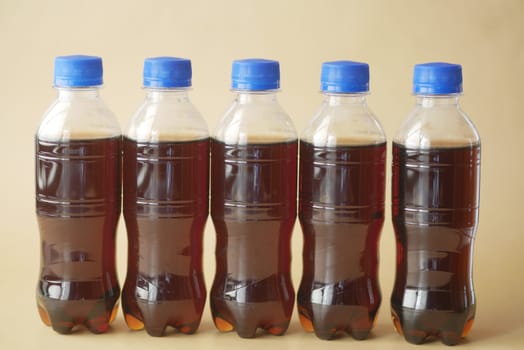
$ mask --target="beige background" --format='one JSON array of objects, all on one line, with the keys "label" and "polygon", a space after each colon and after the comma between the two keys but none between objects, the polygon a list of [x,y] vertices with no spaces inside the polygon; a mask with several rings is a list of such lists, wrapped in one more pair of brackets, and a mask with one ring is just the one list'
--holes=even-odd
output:
[{"label": "beige background", "polygon": [[[524,192],[522,144],[524,136],[524,1],[131,1],[36,1],[0,0],[0,99],[1,135],[0,207],[0,348],[42,348],[109,349],[213,347],[217,349],[276,346],[280,348],[356,347],[369,348],[403,348],[409,346],[393,330],[389,315],[389,301],[394,275],[394,243],[389,211],[389,185],[386,223],[382,234],[380,275],[383,297],[381,313],[371,339],[358,343],[348,336],[327,344],[300,330],[296,310],[287,336],[281,337],[265,336],[255,340],[241,340],[234,334],[220,334],[213,328],[207,304],[200,330],[194,337],[171,333],[167,338],[155,339],[142,332],[128,332],[120,312],[109,334],[98,336],[82,331],[70,336],[59,336],[40,322],[35,305],[34,294],[39,262],[39,240],[34,211],[33,134],[42,115],[56,95],[51,87],[54,56],[79,53],[99,55],[104,59],[105,77],[104,98],[117,115],[122,127],[144,97],[140,86],[143,59],[147,56],[172,55],[192,58],[195,88],[190,95],[212,129],[232,99],[229,86],[231,60],[239,58],[260,57],[277,59],[281,61],[282,83],[281,103],[292,116],[298,130],[302,130],[320,101],[319,74],[321,61],[337,59],[350,59],[369,62],[371,70],[371,95],[368,102],[383,124],[389,141],[415,101],[410,93],[413,64],[437,60],[462,63],[465,93],[461,103],[476,125],[482,138],[481,216],[476,244],[474,278],[478,301],[477,319],[470,336],[463,344],[463,348],[487,349],[524,347],[524,295],[523,271],[524,241],[522,203]],[[209,221],[205,236],[205,273],[209,287],[214,273],[214,232]],[[293,278],[297,286],[301,273],[301,232],[297,225],[293,238]],[[118,235],[118,264],[121,284],[125,273],[126,234],[121,220]],[[440,342],[432,342],[428,347],[440,347]]]}]

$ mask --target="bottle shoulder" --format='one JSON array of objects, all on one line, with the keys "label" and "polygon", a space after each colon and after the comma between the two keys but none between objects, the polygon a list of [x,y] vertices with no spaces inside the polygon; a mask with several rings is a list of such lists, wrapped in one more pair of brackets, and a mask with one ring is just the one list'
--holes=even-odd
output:
[{"label": "bottle shoulder", "polygon": [[324,102],[317,110],[301,134],[301,140],[311,143],[317,146],[356,145],[377,144],[386,142],[386,135],[378,119],[369,108],[366,104],[335,105],[334,106]]},{"label": "bottle shoulder", "polygon": [[117,119],[114,114],[107,106],[101,98],[85,100],[87,99],[70,100],[56,99],[45,113],[39,126],[36,135],[39,139],[49,141],[59,141],[106,138],[121,136],[121,130]]},{"label": "bottle shoulder", "polygon": [[126,137],[135,140],[143,142],[174,141],[188,141],[201,139],[209,137],[208,127],[206,122],[195,106],[189,101],[181,103],[169,103],[158,101],[151,101],[146,99],[139,107],[130,119],[126,131]]},{"label": "bottle shoulder", "polygon": [[458,106],[445,106],[438,108],[426,108],[417,105],[410,113],[398,130],[392,142],[412,148],[451,147],[456,147],[480,144],[480,137],[476,128],[473,123],[463,110]]},{"label": "bottle shoulder", "polygon": [[227,144],[263,143],[282,142],[296,140],[298,137],[293,123],[290,117],[278,102],[266,103],[238,103],[236,100],[227,110],[215,129],[212,137]]}]

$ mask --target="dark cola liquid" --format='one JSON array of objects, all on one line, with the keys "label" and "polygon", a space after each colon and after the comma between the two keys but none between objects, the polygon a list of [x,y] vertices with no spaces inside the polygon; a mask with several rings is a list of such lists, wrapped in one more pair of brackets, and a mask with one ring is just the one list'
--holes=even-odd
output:
[{"label": "dark cola liquid", "polygon": [[448,345],[456,344],[472,327],[476,304],[472,281],[472,265],[473,245],[478,219],[479,182],[480,170],[480,145],[454,148],[412,149],[393,143],[392,214],[397,244],[397,271],[395,284],[391,299],[393,321],[397,330],[411,343],[421,343],[429,336],[437,336]]},{"label": "dark cola liquid", "polygon": [[116,303],[120,293],[115,266],[115,233],[120,212],[121,198],[121,180],[120,165],[121,137],[107,139],[68,141],[70,142],[49,142],[36,139],[36,209],[41,241],[41,267],[37,290],[37,304],[42,321],[60,333],[70,333],[74,326],[82,324],[95,333],[105,332],[116,313]]},{"label": "dark cola liquid", "polygon": [[216,255],[216,272],[210,299],[212,314],[216,327],[221,331],[235,330],[242,337],[254,337],[258,327],[272,334],[281,335],[286,331],[291,318],[295,295],[290,275],[291,253],[290,249],[291,235],[296,217],[296,182],[297,140],[281,143],[262,143],[242,145],[228,145],[213,139],[212,144],[211,213],[217,236]]},{"label": "dark cola liquid", "polygon": [[125,138],[124,143],[124,214],[128,236],[128,269],[122,297],[123,308],[126,322],[129,327],[136,330],[144,328],[152,336],[162,336],[167,325],[173,327],[184,333],[194,333],[199,326],[206,298],[206,294],[202,266],[202,255],[203,233],[208,214],[208,181],[209,139],[184,142],[141,143]]},{"label": "dark cola liquid", "polygon": [[381,295],[378,280],[378,242],[384,219],[385,173],[386,144],[354,146],[316,147],[309,143],[301,141],[300,149],[299,217],[304,236],[303,267],[303,274],[297,298],[300,320],[304,330],[315,331],[316,335],[323,339],[332,339],[338,331],[346,331],[358,340],[366,338],[373,325],[381,300]]}]

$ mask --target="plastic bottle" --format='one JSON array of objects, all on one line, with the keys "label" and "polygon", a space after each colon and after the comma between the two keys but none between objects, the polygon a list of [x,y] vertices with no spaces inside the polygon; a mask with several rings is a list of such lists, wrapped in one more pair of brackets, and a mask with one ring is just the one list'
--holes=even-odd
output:
[{"label": "plastic bottle", "polygon": [[207,125],[188,97],[188,91],[191,86],[192,73],[190,60],[171,57],[147,58],[144,63],[143,85],[146,91],[146,99],[131,119],[124,141],[124,214],[128,235],[128,269],[122,297],[124,315],[128,327],[135,330],[144,328],[151,336],[162,336],[168,325],[188,334],[195,332],[199,326],[205,302],[206,294],[202,267],[203,233],[208,214],[209,137]]},{"label": "plastic bottle", "polygon": [[121,206],[121,134],[117,120],[99,96],[99,89],[103,82],[102,61],[100,57],[88,56],[64,56],[55,58],[54,85],[58,92],[58,97],[45,114],[35,137],[36,171],[36,209],[41,241],[41,267],[37,290],[37,304],[42,321],[59,333],[70,333],[74,326],[83,324],[94,333],[104,333],[115,316],[120,291],[115,268],[115,234]]},{"label": "plastic bottle", "polygon": [[416,96],[416,106],[401,126],[393,142],[392,214],[397,244],[397,265],[395,286],[391,298],[392,316],[396,329],[411,343],[421,343],[429,336],[438,336],[446,345],[454,345],[469,332],[474,319],[476,304],[472,281],[472,268],[473,246],[478,220],[480,163],[480,139],[475,127],[459,106],[459,97],[462,91],[462,70],[460,65],[444,63],[428,63],[414,66],[413,92]]},{"label": "plastic bottle", "polygon": [[322,66],[321,85],[324,101],[302,134],[300,145],[299,217],[304,236],[303,273],[297,300],[301,324],[306,331],[314,331],[320,339],[333,339],[339,330],[348,332],[356,339],[365,339],[372,328],[381,300],[378,278],[378,243],[384,220],[386,137],[379,122],[367,106],[366,99],[369,89],[369,66],[364,63],[348,61],[325,62]]},{"label": "plastic bottle", "polygon": [[255,336],[258,327],[274,335],[282,335],[287,329],[292,313],[295,296],[290,275],[290,239],[296,216],[297,135],[289,117],[279,104],[276,97],[280,81],[279,62],[260,59],[247,59],[232,62],[232,88],[236,93],[235,100],[219,124],[211,143],[211,214],[217,235],[216,258],[216,273],[210,297],[212,315],[216,326],[221,332],[235,329],[239,336],[247,338]]}]

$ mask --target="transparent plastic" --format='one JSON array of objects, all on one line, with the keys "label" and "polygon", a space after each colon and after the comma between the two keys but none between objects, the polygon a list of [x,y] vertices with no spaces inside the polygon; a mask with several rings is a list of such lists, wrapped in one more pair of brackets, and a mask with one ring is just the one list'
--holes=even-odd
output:
[{"label": "transparent plastic", "polygon": [[300,144],[299,219],[304,233],[303,274],[297,298],[300,321],[305,331],[314,331],[320,339],[333,339],[339,331],[345,331],[357,339],[365,339],[371,330],[381,302],[381,295],[378,280],[378,243],[384,220],[386,137],[379,122],[368,108],[365,94],[325,94],[324,101],[303,133]]},{"label": "transparent plastic", "polygon": [[76,325],[82,324],[95,333],[105,332],[115,316],[120,292],[115,266],[115,237],[121,203],[121,135],[117,120],[101,99],[98,87],[83,88],[58,88],[58,97],[44,116],[35,138],[36,170],[36,209],[41,241],[41,266],[37,288],[37,304],[42,321],[60,333],[70,333]]},{"label": "transparent plastic", "polygon": [[459,95],[448,95],[426,96],[420,95],[416,97],[416,103],[415,107],[400,127],[394,138],[393,142],[411,148],[417,148],[426,149],[434,147],[472,146],[480,144],[480,137],[474,125],[460,107],[459,102]]},{"label": "transparent plastic", "polygon": [[475,315],[476,301],[472,280],[473,248],[478,221],[480,177],[480,137],[473,124],[460,108],[458,95],[421,96],[417,96],[416,106],[402,125],[393,142],[392,215],[397,243],[397,264],[395,284],[391,299],[393,321],[398,332],[404,335],[407,341],[417,344],[432,336],[438,337],[447,345],[457,344],[471,329]]},{"label": "transparent plastic", "polygon": [[211,154],[212,168],[211,185],[211,214],[217,235],[216,258],[216,273],[210,296],[211,310],[216,327],[221,331],[236,331],[240,337],[254,337],[258,327],[273,335],[284,335],[290,322],[295,296],[290,274],[291,258],[291,235],[296,216],[297,135],[290,119],[277,102],[276,91],[259,92],[240,92],[220,123],[212,141]]},{"label": "transparent plastic", "polygon": [[344,145],[363,145],[378,144],[386,142],[386,136],[379,122],[367,105],[366,98],[366,94],[324,94],[324,99],[320,107],[314,115],[311,121],[306,127],[301,136],[301,140],[312,144],[319,147],[332,147]]},{"label": "transparent plastic", "polygon": [[141,142],[182,141],[191,141],[205,139],[209,137],[208,127],[202,116],[191,102],[188,95],[189,89],[184,88],[174,89],[152,89],[146,89],[146,96],[145,100],[130,120],[126,134],[126,138]]},{"label": "transparent plastic", "polygon": [[92,87],[90,88],[57,88],[58,94],[57,98],[44,115],[37,132],[36,136],[39,140],[59,142],[66,142],[72,140],[97,139],[117,137],[121,135],[121,131],[116,118],[107,106],[100,96],[98,87]]},{"label": "transparent plastic", "polygon": [[261,143],[284,142],[296,140],[297,136],[294,126],[290,118],[278,102],[277,97],[277,91],[270,91],[246,92],[238,92],[233,103],[227,111],[217,127],[213,138],[228,144],[233,144],[244,145],[248,143]]},{"label": "transparent plastic", "polygon": [[209,144],[208,129],[205,121],[189,99],[187,89],[159,89],[147,88],[145,100],[130,121],[124,144],[124,214],[128,236],[128,269],[122,297],[123,310],[127,325],[134,330],[145,329],[151,336],[162,336],[167,326],[176,328],[183,333],[194,333],[199,326],[206,298],[206,294],[202,266],[203,233],[208,214]]}]

